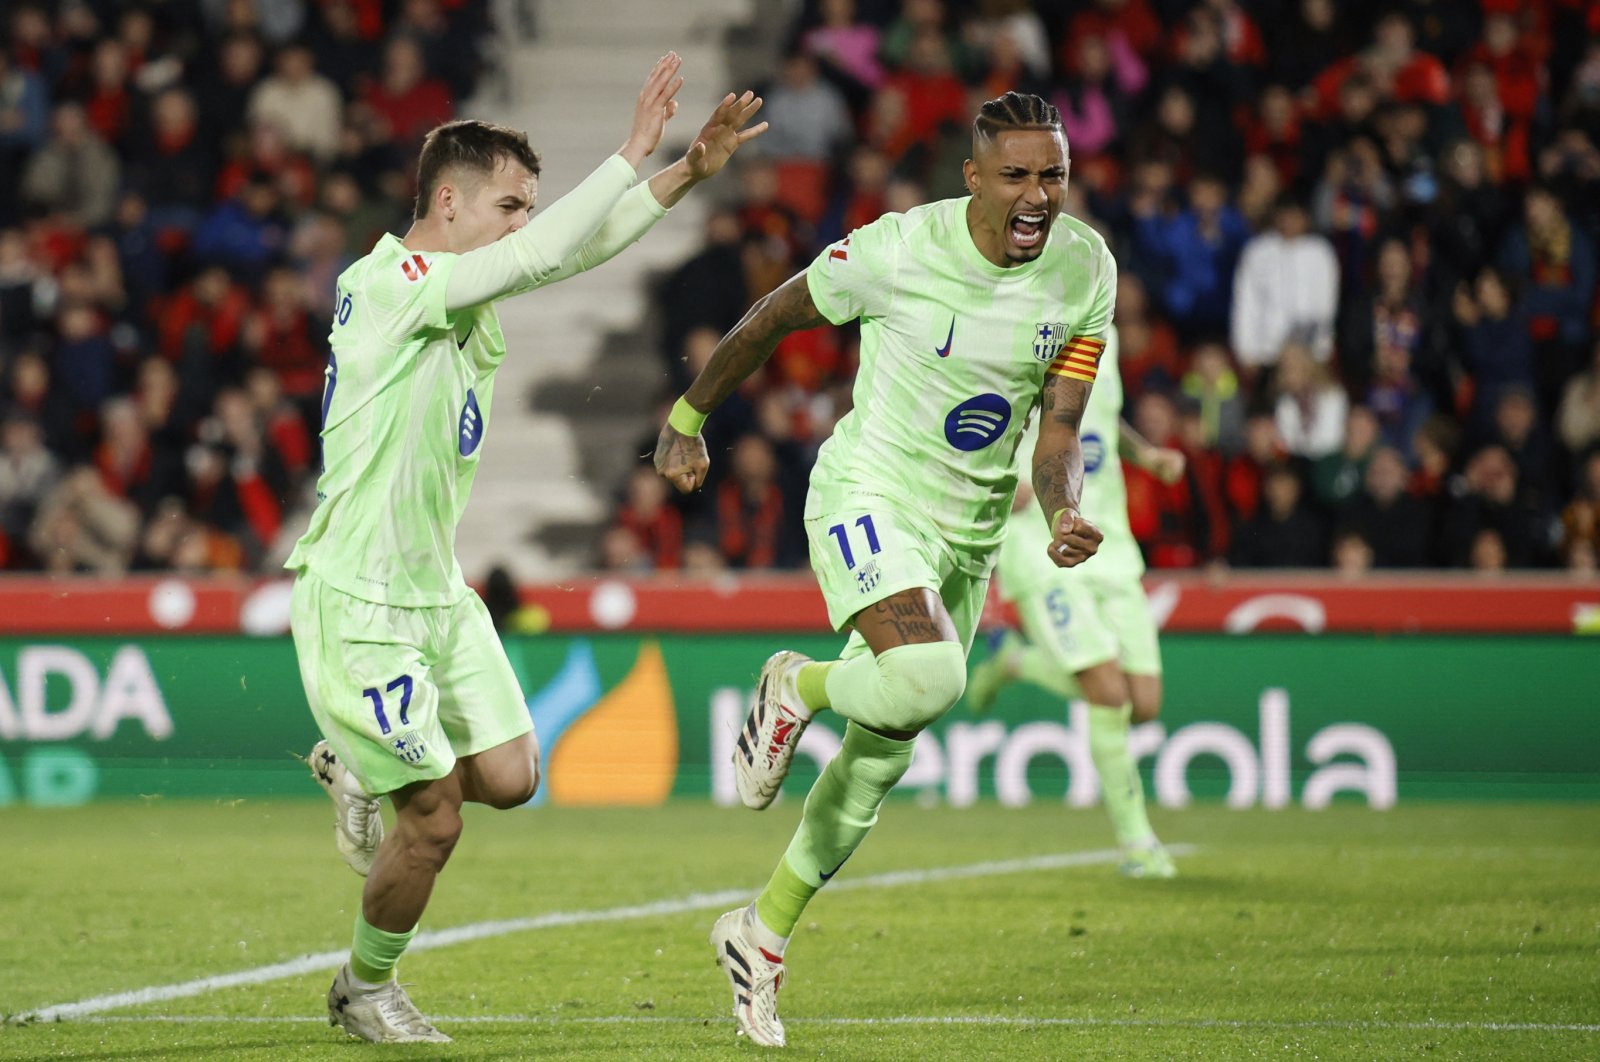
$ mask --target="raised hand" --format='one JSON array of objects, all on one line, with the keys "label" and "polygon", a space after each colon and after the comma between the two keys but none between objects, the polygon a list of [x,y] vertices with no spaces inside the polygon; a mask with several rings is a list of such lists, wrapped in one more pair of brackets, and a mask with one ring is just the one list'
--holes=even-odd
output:
[{"label": "raised hand", "polygon": [[769,123],[763,122],[749,129],[743,128],[762,106],[763,100],[748,90],[741,95],[727,94],[702,128],[685,156],[685,160],[693,179],[703,180],[718,173],[738,148],[766,131]]},{"label": "raised hand", "polygon": [[656,63],[646,80],[638,96],[629,137],[619,152],[637,171],[644,158],[653,152],[659,144],[667,123],[677,112],[678,104],[674,97],[683,84],[683,79],[677,75],[683,60],[674,52],[669,52]]},{"label": "raised hand", "polygon": [[699,488],[704,482],[709,469],[709,455],[704,439],[699,435],[684,435],[669,425],[663,426],[654,455],[654,465],[659,475],[668,480],[680,493],[687,494]]},{"label": "raised hand", "polygon": [[1061,512],[1052,531],[1053,537],[1049,550],[1051,561],[1059,567],[1072,567],[1083,562],[1096,553],[1104,535],[1094,524],[1070,509]]},{"label": "raised hand", "polygon": [[1184,477],[1186,466],[1186,457],[1182,450],[1162,447],[1153,449],[1148,459],[1148,468],[1163,484],[1170,485],[1175,484]]}]

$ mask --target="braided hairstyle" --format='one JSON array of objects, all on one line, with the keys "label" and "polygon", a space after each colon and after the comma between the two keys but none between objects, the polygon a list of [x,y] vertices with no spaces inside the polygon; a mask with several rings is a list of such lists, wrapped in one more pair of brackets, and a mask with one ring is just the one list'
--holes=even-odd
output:
[{"label": "braided hairstyle", "polygon": [[1062,120],[1058,109],[1040,96],[1009,91],[983,103],[973,123],[974,152],[980,142],[991,141],[1001,132],[1015,130],[1038,130],[1063,132]]}]

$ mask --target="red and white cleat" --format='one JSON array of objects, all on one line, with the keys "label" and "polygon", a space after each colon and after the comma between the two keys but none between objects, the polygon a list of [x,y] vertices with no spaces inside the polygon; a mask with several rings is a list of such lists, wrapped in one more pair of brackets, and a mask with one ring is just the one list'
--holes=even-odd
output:
[{"label": "red and white cleat", "polygon": [[771,804],[790,768],[797,745],[813,714],[798,695],[797,678],[801,666],[811,659],[797,652],[783,650],[770,657],[761,670],[749,713],[735,745],[733,759],[736,788],[742,802],[749,808],[760,810]]}]

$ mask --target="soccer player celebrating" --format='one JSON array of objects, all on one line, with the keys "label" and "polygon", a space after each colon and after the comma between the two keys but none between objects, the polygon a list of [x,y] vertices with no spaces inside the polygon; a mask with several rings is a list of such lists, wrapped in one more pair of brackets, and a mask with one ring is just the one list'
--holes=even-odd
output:
[{"label": "soccer player celebrating", "polygon": [[[529,800],[539,781],[539,752],[522,693],[482,602],[464,581],[453,551],[454,534],[472,486],[490,414],[495,374],[507,351],[494,303],[599,265],[636,240],[694,185],[718,172],[737,148],[766,128],[744,128],[762,102],[749,93],[724,98],[684,157],[631,191],[638,166],[656,147],[675,108],[681,60],[671,53],[655,65],[638,97],[631,131],[623,147],[566,196],[530,221],[540,163],[523,133],[476,121],[451,122],[430,132],[420,153],[415,221],[403,240],[388,235],[340,276],[323,405],[323,470],[318,483],[319,505],[286,566],[298,572],[290,605],[293,634],[306,695],[325,739],[313,749],[310,766],[337,806],[335,837],[348,863],[367,878],[349,962],[338,972],[328,996],[330,1018],[354,1037],[380,1042],[447,1042],[413,1005],[393,974],[460,833],[463,801],[510,809]],[[387,794],[395,809],[395,827],[386,839],[375,797]]]},{"label": "soccer player celebrating", "polygon": [[1050,531],[1037,517],[1023,487],[995,571],[1002,591],[1016,603],[1026,641],[1007,631],[989,657],[974,668],[966,691],[972,710],[986,713],[1005,684],[1022,678],[1064,696],[1081,695],[1089,704],[1089,749],[1100,779],[1104,803],[1123,853],[1121,872],[1132,877],[1173,877],[1173,861],[1155,837],[1146,814],[1142,781],[1128,747],[1129,721],[1145,722],[1159,714],[1162,696],[1161,664],[1156,630],[1141,583],[1145,565],[1127,518],[1127,498],[1120,458],[1126,458],[1170,484],[1184,476],[1185,458],[1181,451],[1154,446],[1120,419],[1122,396],[1114,329],[1101,358],[1099,375],[1079,428],[1086,474],[1081,510],[1105,535],[1093,565],[1064,570],[1042,562]]},{"label": "soccer player celebrating", "polygon": [[963,168],[970,195],[884,216],[823,251],[810,267],[758,302],[719,345],[662,430],[655,457],[657,470],[684,492],[702,484],[709,464],[700,424],[793,331],[859,318],[863,337],[852,411],[823,446],[813,472],[805,512],[811,559],[834,627],[853,631],[838,660],[818,663],[786,650],[767,660],[733,759],[742,802],[759,809],[772,802],[813,713],[830,708],[847,720],[843,745],[810,792],[799,829],[757,901],[718,919],[711,943],[732,984],[738,1029],[760,1045],[781,1046],[786,1041],[776,1008],[784,948],[807,902],[834,875],[874,826],[880,804],[911,763],[914,738],[961,698],[967,657],[1016,486],[1015,457],[1029,411],[1041,406],[1041,427],[1032,460],[1033,488],[1051,530],[1047,553],[1053,565],[1074,566],[1095,553],[1101,533],[1078,512],[1083,469],[1077,430],[1112,316],[1116,266],[1103,240],[1087,226],[1060,213],[1068,177],[1067,147],[1058,111],[1041,98],[1012,92],[983,104],[973,126],[973,156]]}]

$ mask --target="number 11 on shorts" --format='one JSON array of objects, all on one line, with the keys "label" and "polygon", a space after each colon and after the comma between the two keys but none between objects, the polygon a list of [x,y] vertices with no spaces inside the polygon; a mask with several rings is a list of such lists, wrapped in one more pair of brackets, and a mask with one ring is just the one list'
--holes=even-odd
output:
[{"label": "number 11 on shorts", "polygon": [[[847,527],[842,523],[834,525],[828,529],[828,533],[836,538],[847,569],[855,569],[855,558],[849,542]],[[870,515],[863,515],[855,521],[855,526],[863,530],[871,554],[875,555],[881,552],[880,543]]]}]

